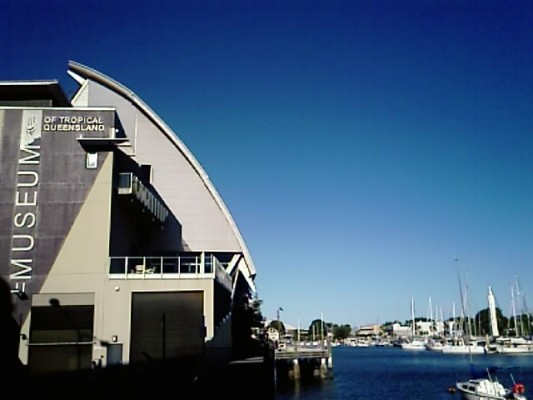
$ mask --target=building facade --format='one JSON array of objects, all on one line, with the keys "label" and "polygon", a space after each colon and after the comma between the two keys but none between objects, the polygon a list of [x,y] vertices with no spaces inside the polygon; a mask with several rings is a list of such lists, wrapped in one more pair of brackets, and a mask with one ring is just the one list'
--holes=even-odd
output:
[{"label": "building facade", "polygon": [[75,62],[69,62],[69,74],[80,86],[71,99],[66,98],[57,81],[0,82],[0,164],[2,168],[0,199],[0,276],[10,284],[15,306],[14,316],[21,326],[19,358],[33,373],[87,369],[96,364],[104,366],[195,355],[217,358],[232,358],[232,311],[238,302],[253,295],[256,272],[251,256],[233,218],[200,164],[172,130],[133,92],[107,76]]}]

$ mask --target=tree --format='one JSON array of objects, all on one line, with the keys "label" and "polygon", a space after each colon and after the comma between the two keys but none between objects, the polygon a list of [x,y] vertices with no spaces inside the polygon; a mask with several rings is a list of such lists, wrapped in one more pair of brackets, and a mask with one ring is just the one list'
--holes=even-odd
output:
[{"label": "tree", "polygon": [[251,298],[246,293],[234,300],[232,316],[232,326],[233,344],[235,356],[239,358],[244,357],[253,356],[261,354],[261,343],[254,333],[262,329],[264,325],[264,318],[260,309],[262,302],[257,297]]},{"label": "tree", "polygon": [[[487,308],[482,310],[477,313],[474,320],[479,328],[478,335],[487,335],[491,334],[491,325],[489,309]],[[496,317],[498,330],[501,332],[508,328],[509,320],[502,313],[501,309],[497,307],[496,310]]]},{"label": "tree", "polygon": [[309,331],[308,331],[311,338],[320,339],[321,337],[325,338],[327,335],[327,333],[332,331],[333,325],[332,323],[328,323],[324,321],[321,319],[316,319],[311,322],[311,323],[309,327]]},{"label": "tree", "polygon": [[518,316],[518,320],[519,328],[520,326],[522,332],[522,336],[526,336],[527,337],[531,335],[532,329],[532,315],[528,313],[525,313]]},{"label": "tree", "polygon": [[333,328],[333,338],[336,339],[344,339],[348,338],[351,334],[352,329],[350,325],[346,324],[342,325],[334,325]]},{"label": "tree", "polygon": [[269,327],[276,329],[279,333],[281,335],[285,334],[285,328],[283,322],[278,320],[274,320],[270,322],[268,326]]}]

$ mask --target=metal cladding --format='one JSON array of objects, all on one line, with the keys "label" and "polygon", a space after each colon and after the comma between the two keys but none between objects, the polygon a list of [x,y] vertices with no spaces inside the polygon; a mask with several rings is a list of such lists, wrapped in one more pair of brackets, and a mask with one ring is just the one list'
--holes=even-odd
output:
[{"label": "metal cladding", "polygon": [[0,176],[0,183],[3,187],[0,204],[0,218],[4,223],[0,238],[0,262],[1,274],[8,277],[14,291],[29,294],[38,291],[50,268],[98,173],[99,168],[87,169],[85,163],[86,153],[80,146],[77,140],[80,135],[91,137],[107,137],[114,132],[115,110],[87,110],[38,108],[0,110],[2,122],[0,129],[0,162],[4,171]]}]

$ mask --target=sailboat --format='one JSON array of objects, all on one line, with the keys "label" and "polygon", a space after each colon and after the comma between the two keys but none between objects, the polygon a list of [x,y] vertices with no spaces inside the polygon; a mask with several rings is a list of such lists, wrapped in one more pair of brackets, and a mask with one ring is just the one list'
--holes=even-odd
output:
[{"label": "sailboat", "polygon": [[495,342],[491,347],[492,351],[495,352],[505,354],[533,354],[533,340],[524,336],[522,327],[518,324],[516,312],[516,307],[514,299],[514,288],[511,286],[511,305],[512,307],[515,336],[507,336],[497,337],[500,335],[496,335]]},{"label": "sailboat", "polygon": [[[513,384],[511,387],[505,387],[498,379],[495,375],[497,368],[493,367],[486,368],[483,374],[481,374],[475,370],[472,358],[472,352],[470,352],[471,378],[463,381],[457,381],[455,386],[461,395],[462,399],[467,400],[504,400],[508,399],[523,400],[527,400],[524,394],[525,390],[525,386],[521,383],[515,381],[511,373],[511,377]],[[492,334],[499,334],[496,321],[495,302],[491,287],[489,286],[488,300],[489,304],[489,315],[491,319],[491,326]],[[462,305],[464,311],[464,304],[463,299],[461,296]]]},{"label": "sailboat", "polygon": [[[444,354],[454,354],[465,355],[463,354],[475,355],[484,354],[487,352],[486,341],[482,340],[478,340],[474,339],[470,333],[470,325],[467,320],[466,327],[466,335],[462,335],[449,338],[443,346],[441,350]],[[462,309],[463,318],[466,320],[465,311],[464,305]],[[461,297],[462,304],[466,302],[462,295]],[[490,305],[490,299],[489,302]]]},{"label": "sailboat", "polygon": [[405,350],[415,350],[417,351],[422,350],[426,350],[426,340],[416,336],[416,327],[414,311],[414,300],[415,299],[411,298],[411,310],[412,332],[411,337],[409,341],[400,344],[401,348]]},{"label": "sailboat", "polygon": [[486,354],[486,349],[485,342],[482,342],[475,340],[470,339],[467,343],[462,336],[450,340],[445,344],[442,347],[440,351],[444,354]]}]

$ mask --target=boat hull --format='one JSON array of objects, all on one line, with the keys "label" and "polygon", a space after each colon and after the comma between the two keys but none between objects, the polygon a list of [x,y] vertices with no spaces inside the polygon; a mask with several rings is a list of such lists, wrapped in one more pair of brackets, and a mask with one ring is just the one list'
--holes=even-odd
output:
[{"label": "boat hull", "polygon": [[456,387],[460,394],[463,400],[508,400],[512,399],[519,400],[527,400],[523,394],[515,393],[505,388],[498,381],[494,381],[487,379],[473,379],[471,380],[457,383]]},{"label": "boat hull", "polygon": [[464,400],[505,400],[505,397],[497,396],[484,395],[480,395],[475,393],[460,391],[461,397]]},{"label": "boat hull", "polygon": [[486,350],[484,347],[480,346],[444,346],[441,350],[443,353],[448,354],[485,354]]}]

